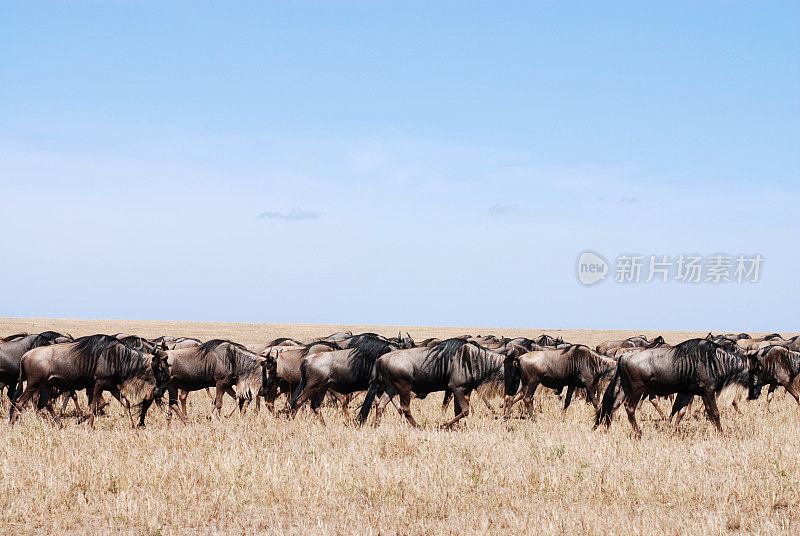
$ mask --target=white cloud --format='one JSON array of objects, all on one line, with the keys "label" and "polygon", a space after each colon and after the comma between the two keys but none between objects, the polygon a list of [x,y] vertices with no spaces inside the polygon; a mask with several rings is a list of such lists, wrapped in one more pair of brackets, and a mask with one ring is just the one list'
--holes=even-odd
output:
[{"label": "white cloud", "polygon": [[313,220],[321,218],[322,213],[317,211],[302,209],[298,207],[293,207],[290,211],[286,212],[267,211],[260,213],[257,217],[257,219],[269,219],[292,220]]}]

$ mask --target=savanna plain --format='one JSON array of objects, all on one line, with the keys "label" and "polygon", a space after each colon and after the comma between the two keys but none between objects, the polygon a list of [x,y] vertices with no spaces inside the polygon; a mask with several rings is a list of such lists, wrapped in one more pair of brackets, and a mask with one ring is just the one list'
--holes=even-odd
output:
[{"label": "savanna plain", "polygon": [[[519,406],[507,422],[473,400],[474,413],[450,432],[437,428],[445,419],[439,393],[411,403],[423,430],[414,430],[390,407],[379,428],[352,426],[336,408],[325,408],[326,427],[305,408],[294,421],[262,411],[210,419],[211,402],[202,390],[189,396],[190,424],[166,423],[166,411],[153,407],[145,430],[132,430],[121,406],[113,400],[93,431],[77,421],[70,406],[62,429],[28,410],[14,426],[0,422],[0,534],[124,533],[129,534],[475,534],[800,534],[800,408],[782,389],[764,416],[765,398],[741,404],[742,416],[728,406],[722,408],[723,434],[716,433],[702,412],[686,417],[676,433],[646,403],[640,411],[644,438],[635,440],[622,410],[616,414],[611,430],[592,430],[594,409],[583,400],[576,400],[564,415],[560,399],[547,389],[537,395],[538,418],[530,421]],[[672,344],[707,332],[618,331],[264,324],[36,319],[0,319],[0,335],[52,329],[77,335],[124,332],[149,337],[165,335],[229,339],[246,344],[286,336],[307,340],[344,329],[393,335],[406,330],[416,339],[474,334],[537,336],[544,332],[593,346],[604,340],[639,334],[662,335]],[[222,415],[230,414],[235,402],[227,397]]]}]

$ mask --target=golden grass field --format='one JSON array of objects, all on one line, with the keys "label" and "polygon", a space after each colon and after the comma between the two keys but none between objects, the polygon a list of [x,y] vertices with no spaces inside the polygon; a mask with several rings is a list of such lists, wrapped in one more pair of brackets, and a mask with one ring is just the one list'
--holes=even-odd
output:
[{"label": "golden grass field", "polygon": [[[202,391],[190,396],[190,425],[166,424],[164,411],[153,407],[145,430],[131,430],[121,407],[114,401],[94,431],[68,417],[62,430],[28,410],[14,428],[0,422],[0,534],[128,533],[133,534],[475,534],[800,534],[800,408],[783,390],[777,394],[768,417],[763,417],[764,398],[742,404],[744,415],[739,416],[729,407],[722,409],[724,434],[715,433],[703,415],[685,418],[678,433],[670,431],[649,406],[641,409],[642,440],[635,440],[621,411],[610,431],[592,431],[593,408],[578,398],[564,416],[554,394],[538,394],[544,412],[534,421],[523,419],[521,407],[508,423],[493,416],[482,404],[474,404],[475,413],[453,431],[442,431],[441,394],[411,404],[424,430],[412,430],[390,407],[379,429],[352,427],[334,408],[327,408],[325,428],[305,409],[294,422],[262,412],[209,421],[210,401]],[[539,335],[544,330],[367,326],[298,325],[90,320],[0,319],[0,335],[53,329],[77,335],[124,332],[150,337],[162,335],[229,338],[246,344],[281,336],[309,338],[345,329],[393,334],[406,329],[417,339],[465,334]],[[642,331],[545,330],[571,341],[594,344]],[[707,332],[643,332],[649,336],[661,333],[672,344]],[[225,414],[234,406],[227,398]]]}]

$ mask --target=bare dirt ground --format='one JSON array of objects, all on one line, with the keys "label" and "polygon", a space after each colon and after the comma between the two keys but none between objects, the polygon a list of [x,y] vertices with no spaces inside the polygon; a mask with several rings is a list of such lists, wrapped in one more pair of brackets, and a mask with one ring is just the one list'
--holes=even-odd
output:
[{"label": "bare dirt ground", "polygon": [[[322,426],[305,410],[293,422],[265,411],[219,420],[209,420],[210,402],[203,391],[189,396],[191,424],[166,423],[165,412],[153,407],[145,430],[132,431],[120,405],[113,403],[94,431],[68,416],[62,430],[28,410],[15,427],[0,423],[0,534],[130,533],[135,534],[470,534],[479,532],[495,534],[800,534],[800,410],[792,398],[780,391],[765,417],[763,399],[742,404],[743,416],[728,407],[722,410],[724,434],[716,433],[702,414],[685,419],[678,432],[670,431],[649,406],[641,409],[642,440],[634,440],[626,420],[617,415],[610,431],[592,431],[593,408],[577,399],[565,415],[555,394],[547,390],[537,396],[543,410],[535,420],[524,419],[520,408],[507,423],[479,404],[466,422],[451,432],[436,428],[444,419],[438,394],[412,404],[424,430],[413,430],[391,410],[379,428],[351,426],[335,408],[325,409],[328,426]],[[614,331],[374,326],[295,325],[103,320],[0,319],[0,335],[53,329],[79,336],[94,333],[133,333],[149,337],[166,334],[207,339],[219,337],[249,343],[285,336],[309,338],[344,329],[395,335],[400,328],[418,339],[466,334],[538,335],[545,332],[590,345],[609,339],[641,333],[662,335],[672,344],[707,332]],[[234,407],[229,398],[224,413]]]}]

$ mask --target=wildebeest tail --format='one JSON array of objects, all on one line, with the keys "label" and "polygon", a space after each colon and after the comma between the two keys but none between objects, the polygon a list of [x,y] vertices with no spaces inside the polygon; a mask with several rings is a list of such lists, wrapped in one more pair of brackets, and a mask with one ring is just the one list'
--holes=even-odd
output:
[{"label": "wildebeest tail", "polygon": [[381,383],[379,378],[375,378],[371,383],[365,399],[361,407],[358,415],[356,421],[359,425],[363,425],[369,414]]},{"label": "wildebeest tail", "polygon": [[289,403],[289,408],[294,409],[298,398],[305,387],[307,383],[306,372],[306,362],[307,361],[303,360],[300,366],[301,380],[297,387],[293,393]]},{"label": "wildebeest tail", "polygon": [[611,422],[611,418],[614,408],[617,396],[617,392],[620,387],[622,370],[621,364],[618,364],[615,375],[609,384],[603,396],[601,405],[598,411],[595,424],[596,426],[602,423],[606,424],[608,426]]},{"label": "wildebeest tail", "polygon": [[20,369],[19,378],[12,397],[11,402],[9,417],[12,422],[13,422],[14,413],[17,408],[17,400],[21,397],[23,390],[23,385],[26,380],[25,364],[24,359],[20,361]]}]

